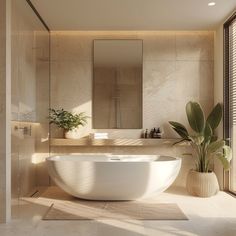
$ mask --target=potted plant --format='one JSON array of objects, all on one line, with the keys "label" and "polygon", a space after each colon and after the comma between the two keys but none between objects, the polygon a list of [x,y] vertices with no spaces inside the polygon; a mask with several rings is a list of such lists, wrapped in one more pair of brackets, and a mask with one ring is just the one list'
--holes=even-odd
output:
[{"label": "potted plant", "polygon": [[80,126],[84,126],[86,125],[88,116],[86,116],[84,112],[82,112],[78,114],[74,114],[71,112],[67,111],[63,109],[56,110],[54,109],[50,109],[49,114],[49,116],[50,124],[54,124],[60,128],[62,128],[64,132],[64,138],[70,138],[74,139],[78,138],[78,127]]},{"label": "potted plant", "polygon": [[222,118],[222,108],[219,103],[215,106],[209,115],[206,120],[203,111],[199,103],[190,101],[186,106],[186,112],[189,124],[193,132],[189,133],[185,127],[185,126],[177,122],[169,121],[169,122],[172,127],[178,134],[182,138],[180,142],[189,142],[191,145],[194,151],[193,153],[196,159],[196,164],[195,169],[189,171],[186,184],[187,190],[190,194],[201,197],[209,197],[215,195],[219,190],[219,185],[215,174],[212,169],[212,162],[214,158],[218,158],[221,162],[225,170],[228,170],[230,166],[230,161],[232,157],[232,151],[230,147],[226,145],[225,140],[219,140],[215,134],[214,136],[214,131],[218,126]]}]

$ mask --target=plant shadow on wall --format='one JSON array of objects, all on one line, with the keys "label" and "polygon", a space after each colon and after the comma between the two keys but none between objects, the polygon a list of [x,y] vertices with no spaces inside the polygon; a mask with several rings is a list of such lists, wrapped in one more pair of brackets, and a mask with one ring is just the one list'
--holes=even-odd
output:
[{"label": "plant shadow on wall", "polygon": [[50,110],[49,108],[49,118],[50,124],[54,124],[59,128],[63,129],[64,134],[64,138],[67,138],[76,139],[80,137],[78,132],[79,126],[85,126],[87,123],[87,119],[91,117],[88,116],[84,114],[86,113],[82,112],[78,114],[67,111],[63,109],[56,110],[51,108]]},{"label": "plant shadow on wall", "polygon": [[232,158],[232,152],[231,148],[227,145],[223,139],[219,140],[217,136],[213,133],[218,126],[222,118],[222,106],[218,103],[213,109],[209,115],[206,120],[203,111],[199,103],[190,101],[186,106],[186,112],[189,124],[193,132],[190,134],[188,130],[185,127],[185,126],[177,122],[169,121],[169,122],[172,127],[183,139],[177,143],[186,142],[190,143],[194,151],[194,155],[196,160],[196,168],[188,173],[186,186],[189,193],[196,196],[205,197],[209,197],[215,195],[219,190],[219,185],[215,174],[213,171],[213,162],[215,157],[220,160],[222,164],[224,169],[227,170],[230,168],[230,161]]}]

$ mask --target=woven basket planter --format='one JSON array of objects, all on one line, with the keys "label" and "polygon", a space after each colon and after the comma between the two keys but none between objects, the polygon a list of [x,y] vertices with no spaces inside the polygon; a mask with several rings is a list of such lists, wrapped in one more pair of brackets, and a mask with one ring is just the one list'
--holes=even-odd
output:
[{"label": "woven basket planter", "polygon": [[186,186],[187,190],[191,195],[201,197],[210,197],[217,194],[219,191],[219,186],[217,178],[214,172],[204,173],[199,172],[192,170],[190,170],[188,174],[187,179]]}]

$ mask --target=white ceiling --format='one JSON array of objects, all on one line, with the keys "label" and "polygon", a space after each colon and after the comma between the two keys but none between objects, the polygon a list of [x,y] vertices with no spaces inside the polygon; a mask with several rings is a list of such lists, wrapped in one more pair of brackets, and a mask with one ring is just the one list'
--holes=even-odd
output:
[{"label": "white ceiling", "polygon": [[[31,1],[51,30],[213,30],[230,14],[236,9],[236,0],[31,0]],[[208,2],[212,1],[216,2],[215,7],[208,7]]]}]

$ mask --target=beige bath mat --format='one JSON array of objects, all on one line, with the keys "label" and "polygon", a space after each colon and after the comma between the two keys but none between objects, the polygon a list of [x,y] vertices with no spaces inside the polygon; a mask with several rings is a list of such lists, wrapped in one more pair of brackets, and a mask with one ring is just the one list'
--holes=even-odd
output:
[{"label": "beige bath mat", "polygon": [[91,204],[91,202],[85,203],[78,203],[69,202],[62,204],[53,204],[43,218],[43,220],[91,220],[106,219],[123,220],[127,219],[134,220],[189,220],[176,204],[169,204],[165,203],[161,204],[150,204],[138,202],[138,203],[125,202],[120,203],[114,202],[110,203],[105,203],[102,208],[95,204]]},{"label": "beige bath mat", "polygon": [[53,203],[43,218],[45,220],[100,220],[104,219],[125,220],[188,220],[188,219],[178,206],[177,204],[167,203],[156,203],[145,201],[125,201],[121,202],[101,201],[90,201],[82,200],[74,198],[63,192],[59,190],[55,191],[49,191],[44,195],[39,198],[45,197],[48,199],[54,199]]}]

